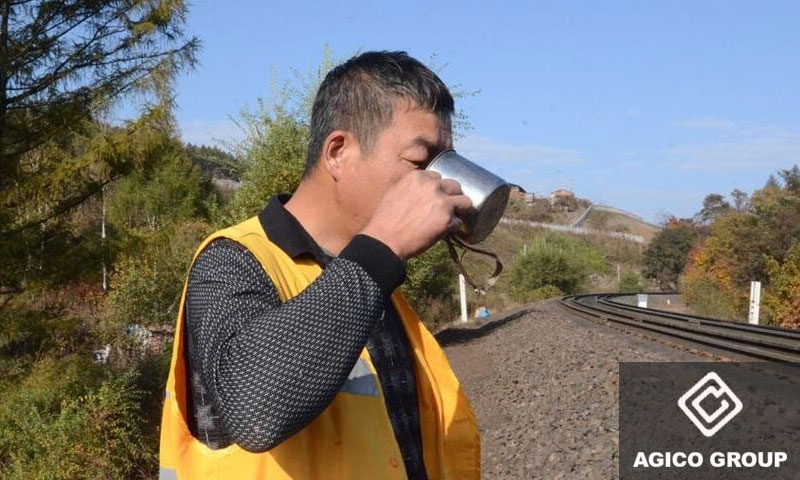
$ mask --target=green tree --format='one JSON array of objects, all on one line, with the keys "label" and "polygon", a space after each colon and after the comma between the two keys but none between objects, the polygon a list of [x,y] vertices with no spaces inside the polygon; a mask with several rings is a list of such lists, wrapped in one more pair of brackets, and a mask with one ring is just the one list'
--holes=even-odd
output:
[{"label": "green tree", "polygon": [[734,203],[734,207],[737,211],[741,212],[746,211],[749,207],[749,201],[748,194],[738,189],[734,189],[731,193],[731,198],[733,198]]},{"label": "green tree", "polygon": [[[0,221],[0,236],[32,226],[72,208],[99,192],[101,186],[129,168],[123,156],[109,152],[93,169],[74,155],[52,155],[54,149],[69,147],[74,133],[85,135],[95,130],[93,123],[104,112],[113,107],[120,98],[132,92],[160,94],[159,103],[170,103],[168,88],[170,80],[183,68],[194,64],[198,41],[194,38],[186,39],[182,29],[187,9],[181,0],[149,0],[105,1],[83,0],[22,2],[7,0],[0,2]],[[48,202],[39,202],[34,214],[19,220],[10,214],[38,187],[43,175],[68,178],[71,182],[52,192]],[[35,154],[42,147],[46,154]]]},{"label": "green tree", "polygon": [[277,74],[273,73],[270,83],[270,97],[258,98],[256,110],[243,110],[235,121],[244,133],[244,139],[228,146],[238,162],[226,165],[243,183],[215,223],[222,225],[236,223],[256,214],[263,207],[270,196],[279,193],[292,193],[299,183],[305,167],[311,112],[317,88],[334,64],[332,50],[326,45],[323,50],[322,61],[316,69],[305,74],[292,70],[292,81],[281,81]]},{"label": "green tree", "polygon": [[227,151],[215,146],[201,145],[194,145],[190,143],[185,146],[186,152],[192,162],[200,166],[204,175],[208,178],[225,178],[240,181],[242,164],[234,155]]},{"label": "green tree", "polygon": [[701,211],[696,216],[696,221],[701,225],[710,225],[715,219],[731,210],[731,206],[722,195],[714,193],[706,196],[703,201],[703,205]]},{"label": "green tree", "polygon": [[[182,30],[186,9],[182,0],[72,1],[0,1],[0,257],[3,261],[0,276],[0,309],[9,298],[51,273],[56,278],[62,270],[70,280],[73,271],[62,268],[52,246],[70,247],[83,239],[70,215],[98,200],[106,186],[136,170],[148,168],[164,132],[172,131],[170,82],[179,71],[194,64],[199,41],[185,36]],[[134,92],[144,98],[143,113],[139,118],[114,128],[102,122],[105,114]]]},{"label": "green tree", "polygon": [[127,232],[155,232],[168,225],[180,223],[197,216],[201,206],[202,181],[200,168],[189,161],[187,154],[176,141],[165,140],[163,148],[153,154],[159,159],[157,164],[153,169],[137,171],[115,183],[109,195],[109,220],[120,230]]},{"label": "green tree", "polygon": [[183,223],[169,229],[164,229],[149,237],[139,238],[135,248],[131,248],[115,262],[115,270],[111,281],[112,291],[110,297],[113,313],[106,326],[112,328],[103,333],[112,338],[121,336],[129,325],[136,324],[148,327],[170,325],[174,324],[184,281],[196,248],[211,229],[208,224],[201,221]]},{"label": "green tree", "polygon": [[644,251],[643,264],[643,274],[648,278],[654,279],[662,290],[672,291],[678,289],[678,280],[686,265],[689,252],[699,237],[697,228],[688,221],[670,223],[657,233]]},{"label": "green tree", "polygon": [[246,137],[239,146],[239,151],[244,163],[242,177],[242,186],[236,193],[229,206],[227,222],[233,223],[243,220],[258,213],[264,206],[268,198],[274,194],[284,192],[289,193],[294,191],[302,176],[305,164],[309,134],[308,126],[290,113],[281,105],[270,107],[262,100],[257,114],[244,114],[242,120],[245,127]]}]

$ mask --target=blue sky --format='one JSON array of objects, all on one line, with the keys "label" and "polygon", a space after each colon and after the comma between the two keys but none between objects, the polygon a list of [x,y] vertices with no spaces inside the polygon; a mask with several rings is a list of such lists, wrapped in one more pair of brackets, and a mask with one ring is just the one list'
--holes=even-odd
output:
[{"label": "blue sky", "polygon": [[427,63],[434,54],[444,82],[480,92],[456,105],[468,114],[474,128],[456,143],[456,149],[509,180],[541,195],[564,186],[582,197],[623,208],[656,222],[665,213],[688,217],[697,211],[706,193],[728,194],[734,187],[749,192],[763,185],[769,174],[800,161],[800,2],[771,1],[570,2],[438,1],[370,2],[366,1],[270,2],[248,0],[235,2],[199,1],[191,5],[187,28],[204,42],[198,69],[179,78],[177,118],[185,141],[210,144],[239,135],[229,117],[269,96],[271,72],[290,80],[292,68],[306,73],[319,66],[324,46],[329,45],[337,59],[370,49],[404,50]]}]

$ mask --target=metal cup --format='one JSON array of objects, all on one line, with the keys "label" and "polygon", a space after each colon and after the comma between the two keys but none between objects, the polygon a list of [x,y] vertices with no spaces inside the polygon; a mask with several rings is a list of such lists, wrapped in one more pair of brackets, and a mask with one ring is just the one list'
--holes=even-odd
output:
[{"label": "metal cup", "polygon": [[426,170],[437,172],[444,178],[454,179],[460,183],[463,193],[471,199],[473,206],[456,235],[467,243],[473,244],[481,242],[493,231],[505,210],[509,199],[510,189],[506,181],[472,162],[450,149],[440,153],[427,165]]}]

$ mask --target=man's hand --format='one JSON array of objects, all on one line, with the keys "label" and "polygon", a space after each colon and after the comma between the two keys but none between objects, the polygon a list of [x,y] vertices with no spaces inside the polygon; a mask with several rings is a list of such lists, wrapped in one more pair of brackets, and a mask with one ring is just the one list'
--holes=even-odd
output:
[{"label": "man's hand", "polygon": [[460,183],[451,179],[443,179],[437,172],[414,170],[405,175],[385,193],[368,224],[361,233],[373,237],[387,245],[396,255],[405,261],[423,252],[448,233],[457,231],[462,223],[461,217],[466,216],[472,206],[471,200],[462,193]]}]

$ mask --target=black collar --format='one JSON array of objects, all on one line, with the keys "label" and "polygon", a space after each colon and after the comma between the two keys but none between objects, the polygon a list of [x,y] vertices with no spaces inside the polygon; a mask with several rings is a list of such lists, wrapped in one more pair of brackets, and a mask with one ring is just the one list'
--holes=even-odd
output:
[{"label": "black collar", "polygon": [[285,193],[272,196],[265,207],[258,216],[261,225],[270,240],[294,260],[304,255],[310,257],[323,267],[334,258],[325,252],[316,242],[299,222],[283,205],[292,197]]}]

